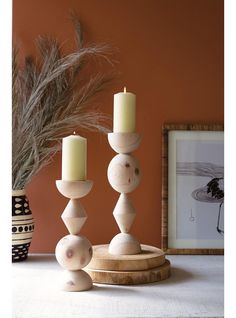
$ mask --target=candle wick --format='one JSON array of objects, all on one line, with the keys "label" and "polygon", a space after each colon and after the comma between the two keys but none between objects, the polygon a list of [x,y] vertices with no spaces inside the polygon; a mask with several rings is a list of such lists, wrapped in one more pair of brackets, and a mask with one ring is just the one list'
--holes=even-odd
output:
[{"label": "candle wick", "polygon": [[124,93],[126,93],[126,87],[124,87]]}]

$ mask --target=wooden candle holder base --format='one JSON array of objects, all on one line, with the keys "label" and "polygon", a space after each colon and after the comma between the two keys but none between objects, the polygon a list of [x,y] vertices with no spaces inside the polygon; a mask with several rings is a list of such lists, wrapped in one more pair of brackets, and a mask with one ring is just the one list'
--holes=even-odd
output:
[{"label": "wooden candle holder base", "polygon": [[141,253],[134,255],[114,255],[109,252],[109,245],[97,245],[93,247],[93,257],[89,264],[84,269],[91,277],[94,283],[124,285],[130,285],[150,283],[157,282],[166,279],[170,276],[170,262],[165,257],[165,253],[161,250],[155,247],[146,245],[141,245]]},{"label": "wooden candle holder base", "polygon": [[109,253],[116,255],[133,255],[141,253],[141,248],[140,244],[134,236],[128,233],[118,233],[111,241],[109,247]]}]

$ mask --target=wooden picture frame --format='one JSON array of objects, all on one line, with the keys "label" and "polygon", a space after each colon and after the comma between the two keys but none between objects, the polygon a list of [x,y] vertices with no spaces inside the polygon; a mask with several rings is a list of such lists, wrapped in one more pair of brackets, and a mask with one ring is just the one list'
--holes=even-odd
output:
[{"label": "wooden picture frame", "polygon": [[202,247],[198,248],[188,247],[172,247],[168,245],[168,241],[170,241],[168,238],[168,200],[171,200],[168,196],[169,189],[168,188],[168,147],[169,149],[168,140],[169,131],[173,131],[173,133],[180,131],[183,133],[190,131],[194,131],[196,133],[204,131],[207,132],[220,132],[224,131],[224,124],[164,124],[162,128],[162,213],[161,236],[161,246],[164,251],[168,254],[209,254],[220,255],[224,254],[224,248],[208,248]]}]

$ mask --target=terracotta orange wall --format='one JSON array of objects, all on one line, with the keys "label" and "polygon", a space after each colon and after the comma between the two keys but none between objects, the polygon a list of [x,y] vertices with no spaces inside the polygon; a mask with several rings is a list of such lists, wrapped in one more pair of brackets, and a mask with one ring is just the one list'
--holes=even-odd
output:
[{"label": "terracotta orange wall", "polygon": [[[103,111],[112,114],[113,94],[122,90],[124,85],[137,95],[137,129],[143,136],[143,141],[136,154],[141,164],[143,175],[142,184],[130,195],[137,210],[137,215],[132,231],[141,242],[158,246],[160,245],[161,204],[161,127],[163,123],[222,123],[224,114],[223,77],[223,0],[217,0],[64,0],[42,0],[38,1],[26,0],[15,0],[13,14],[14,37],[21,45],[23,55],[34,52],[33,40],[40,34],[51,34],[66,42],[68,50],[72,45],[73,31],[68,15],[69,9],[75,9],[79,15],[85,31],[85,40],[92,42],[108,42],[118,49],[115,56],[118,61],[115,69],[121,73],[119,79],[100,100]],[[95,182],[93,190],[83,201],[89,217],[82,231],[94,244],[107,243],[119,231],[112,215],[112,211],[118,197],[117,193],[109,186],[106,175],[107,165],[114,155],[107,142],[106,137],[95,133],[83,133],[88,139],[88,177]],[[59,153],[52,164],[41,171],[27,188],[30,202],[36,224],[35,232],[30,252],[53,252],[57,241],[68,232],[60,218],[61,213],[67,202],[58,192],[55,186],[55,180],[61,177],[61,158]]]}]

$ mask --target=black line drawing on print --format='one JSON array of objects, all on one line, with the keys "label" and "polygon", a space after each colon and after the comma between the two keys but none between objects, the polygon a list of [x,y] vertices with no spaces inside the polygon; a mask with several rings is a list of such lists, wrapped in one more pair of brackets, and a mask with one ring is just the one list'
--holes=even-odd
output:
[{"label": "black line drawing on print", "polygon": [[176,173],[180,175],[189,176],[194,176],[209,177],[210,181],[205,185],[192,191],[191,196],[196,200],[202,202],[213,203],[217,203],[219,204],[217,220],[216,225],[216,229],[218,233],[222,235],[224,234],[224,230],[220,228],[221,211],[224,200],[224,167],[214,164],[207,162],[177,162],[176,167]]}]

